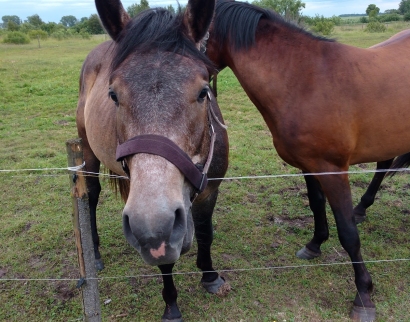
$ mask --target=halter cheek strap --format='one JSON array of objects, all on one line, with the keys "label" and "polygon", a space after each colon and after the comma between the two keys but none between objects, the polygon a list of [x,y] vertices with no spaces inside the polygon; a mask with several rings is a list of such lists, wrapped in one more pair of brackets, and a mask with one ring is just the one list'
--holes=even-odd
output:
[{"label": "halter cheek strap", "polygon": [[[175,165],[200,194],[205,188],[208,181],[207,176],[208,164],[206,164],[203,170],[193,163],[189,156],[173,142],[169,138],[157,135],[150,134],[146,135],[140,135],[130,139],[117,147],[116,154],[116,161],[123,161],[125,157],[139,153],[145,153],[159,155]],[[208,160],[212,160],[213,144],[214,139],[211,139],[210,159],[208,155]]]}]

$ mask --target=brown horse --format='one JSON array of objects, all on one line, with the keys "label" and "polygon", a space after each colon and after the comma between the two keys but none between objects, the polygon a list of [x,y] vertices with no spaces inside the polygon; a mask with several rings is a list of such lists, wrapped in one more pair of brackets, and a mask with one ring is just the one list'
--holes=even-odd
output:
[{"label": "brown horse", "polygon": [[[81,74],[77,119],[78,132],[83,141],[86,171],[99,172],[100,161],[113,173],[129,177],[129,181],[119,179],[119,189],[126,203],[123,212],[123,228],[126,239],[139,252],[146,263],[160,267],[164,281],[163,297],[166,304],[163,321],[181,321],[181,314],[176,303],[177,293],[171,274],[174,264],[182,254],[188,251],[192,244],[194,229],[198,245],[197,265],[203,272],[201,283],[209,292],[216,293],[225,281],[213,270],[210,252],[213,231],[211,218],[217,198],[220,181],[214,180],[207,183],[207,176],[219,178],[225,174],[228,164],[228,139],[219,108],[209,86],[209,79],[214,69],[208,58],[198,50],[212,20],[215,5],[214,1],[190,0],[184,14],[173,15],[165,9],[154,9],[145,11],[133,19],[129,17],[119,0],[96,0],[97,9],[102,23],[113,40],[100,45],[89,54],[84,63]],[[96,208],[101,187],[97,177],[87,179],[96,262],[99,269],[103,267],[98,247],[99,243],[96,224]]]},{"label": "brown horse", "polygon": [[[350,165],[365,162],[381,162],[410,151],[410,29],[380,45],[369,49],[361,49],[341,44],[335,41],[316,36],[285,20],[275,13],[243,2],[218,1],[207,47],[207,54],[220,70],[229,65],[251,100],[261,113],[271,132],[274,145],[281,158],[304,173],[335,172],[347,171]],[[371,299],[372,281],[363,261],[360,249],[360,240],[354,217],[348,174],[335,175],[306,175],[309,202],[315,221],[313,239],[296,254],[300,258],[311,259],[321,255],[320,245],[327,240],[329,234],[325,207],[326,197],[331,207],[337,224],[339,240],[353,262],[357,291],[351,317],[369,322],[375,318],[375,306]]]},{"label": "brown horse", "polygon": [[[366,217],[366,212],[367,208],[371,206],[374,202],[376,194],[387,172],[380,171],[383,169],[387,169],[391,168],[395,169],[409,166],[410,152],[400,156],[395,159],[391,159],[377,162],[377,170],[382,172],[376,172],[368,188],[365,193],[361,198],[360,202],[354,209],[356,223],[360,223],[364,221]],[[374,48],[383,47],[400,40],[400,39],[408,37],[409,30],[405,30],[396,34],[389,39],[381,43],[375,45],[369,48]],[[392,172],[391,175],[395,175],[395,172]]]}]

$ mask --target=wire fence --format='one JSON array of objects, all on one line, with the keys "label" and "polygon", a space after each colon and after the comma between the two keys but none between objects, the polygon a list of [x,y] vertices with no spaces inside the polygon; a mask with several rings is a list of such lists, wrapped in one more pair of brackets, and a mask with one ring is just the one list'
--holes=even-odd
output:
[{"label": "wire fence", "polygon": [[[139,274],[112,276],[103,276],[79,278],[14,278],[0,277],[0,283],[11,283],[12,287],[15,287],[16,283],[23,283],[20,285],[25,285],[30,282],[47,284],[40,284],[40,287],[52,287],[53,283],[67,282],[68,283],[76,283],[78,288],[83,288],[84,282],[88,281],[87,285],[94,283],[96,284],[102,281],[112,281],[113,284],[128,282],[133,279],[142,279],[153,278],[158,280],[165,275],[182,276],[192,276],[207,273],[202,271],[176,271],[170,274]],[[410,258],[391,258],[368,260],[361,262],[352,262],[341,258],[335,259],[330,262],[294,265],[270,265],[255,267],[235,267],[228,269],[218,269],[215,271],[221,274],[262,272],[264,271],[295,270],[297,275],[304,271],[301,269],[316,269],[326,267],[337,267],[361,263],[368,264],[383,265],[382,269],[391,270],[388,265],[392,264],[396,266],[410,262]],[[99,172],[94,172],[84,171],[85,163],[77,167],[49,168],[6,169],[0,169],[0,175],[7,174],[13,177],[65,177],[69,174],[81,173],[84,177],[104,177],[128,180],[128,177],[115,175]],[[369,174],[391,172],[398,172],[407,173],[410,169],[406,168],[398,169],[375,169],[373,170],[363,169],[335,172],[301,173],[273,174],[265,175],[243,176],[236,176],[221,178],[209,178],[209,180],[218,180],[229,181],[263,179],[288,178],[291,177],[302,177],[307,175],[320,176],[326,175],[363,174]],[[86,294],[81,297],[87,298],[88,306],[90,302],[97,303],[104,303],[104,305],[112,301],[110,297],[104,301],[98,300],[93,302]],[[77,321],[84,320],[87,315],[84,310],[83,317],[76,318],[74,315],[69,321]],[[128,313],[123,314],[111,315],[111,317],[120,318],[128,316]],[[350,286],[352,294],[356,291],[355,287]],[[406,266],[399,266],[401,270]],[[254,274],[250,276],[254,279]],[[99,293],[97,285],[97,295]],[[335,252],[339,254],[335,248]]]},{"label": "wire fence", "polygon": [[[219,273],[246,272],[271,270],[290,269],[313,268],[335,266],[339,266],[357,264],[361,263],[368,264],[390,263],[405,262],[410,261],[410,258],[403,258],[399,259],[391,259],[375,260],[371,260],[360,262],[352,262],[348,261],[344,262],[323,263],[313,264],[293,265],[275,266],[263,267],[243,268],[229,269],[215,270]],[[95,278],[85,278],[85,280],[97,280],[99,281],[106,280],[138,278],[150,278],[161,277],[167,275],[197,275],[207,273],[207,271],[192,271],[190,272],[174,272],[170,274],[142,274],[118,276],[107,276]],[[78,281],[78,278],[0,278],[0,281],[25,281],[23,282],[32,281]]]},{"label": "wire fence", "polygon": [[[355,174],[388,173],[396,173],[401,172],[405,173],[410,172],[410,168],[398,168],[394,169],[366,169],[342,171],[324,172],[302,173],[274,174],[267,175],[243,176],[228,177],[218,178],[208,178],[208,180],[220,180],[224,181],[235,180],[256,179],[279,178],[294,177],[313,176],[336,175],[351,174]],[[125,176],[115,175],[110,174],[106,173],[84,171],[80,170],[86,165],[82,164],[81,166],[72,168],[68,167],[62,168],[48,168],[6,169],[0,169],[0,173],[14,173],[35,172],[58,171],[64,172],[66,173],[54,174],[42,174],[37,176],[63,176],[67,175],[67,171],[70,172],[77,172],[81,173],[85,176],[91,176],[95,177],[99,176],[120,179],[124,179],[128,180],[129,178]]]},{"label": "wire fence", "polygon": [[[218,178],[210,178],[207,180],[223,180],[225,181],[240,180],[266,179],[273,178],[300,177],[309,175],[312,176],[334,175],[349,174],[366,174],[392,172],[401,172],[406,173],[410,171],[410,168],[400,168],[396,169],[374,169],[370,170],[366,169],[332,172],[302,173],[279,174],[246,176],[241,176]],[[130,179],[127,177],[98,172],[91,172],[80,170],[85,167],[85,162],[81,165],[76,167],[52,168],[38,168],[16,169],[0,169],[0,174],[13,173],[42,172],[51,172],[49,171],[62,172],[55,174],[37,174],[34,176],[65,176],[69,173],[76,172],[81,173],[85,176],[91,176],[95,177],[99,176],[120,179]],[[237,272],[244,272],[268,270],[290,269],[311,268],[330,266],[351,265],[357,262],[346,261],[344,262],[338,262],[311,264],[260,267],[242,268],[238,268],[226,270],[216,270],[220,273]],[[0,278],[0,281],[78,281],[78,278]],[[167,274],[136,274],[138,275],[114,276],[109,276],[87,279],[107,280],[137,278],[145,278],[160,277]],[[410,258],[399,258],[397,259],[385,259],[364,261],[361,263],[369,264],[371,263],[376,264],[383,263],[406,262],[410,261]],[[168,275],[191,275],[202,274],[205,272],[194,271],[189,272],[174,272]],[[24,175],[21,177],[28,177],[31,175]],[[18,175],[13,175],[13,177],[18,177]]]}]

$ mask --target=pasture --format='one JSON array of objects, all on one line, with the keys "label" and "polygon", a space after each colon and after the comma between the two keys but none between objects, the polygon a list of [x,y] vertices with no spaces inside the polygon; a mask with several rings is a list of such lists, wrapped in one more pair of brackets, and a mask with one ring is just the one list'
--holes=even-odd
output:
[{"label": "pasture", "polygon": [[[67,167],[65,141],[76,137],[75,114],[78,92],[78,79],[82,62],[90,50],[106,37],[100,36],[90,39],[46,40],[39,49],[35,42],[22,46],[0,45],[0,169],[49,169],[41,171],[0,172],[0,189],[2,204],[0,216],[0,279],[0,321],[81,321],[81,303],[76,284],[78,269],[71,218],[72,207],[67,171],[53,169]],[[200,277],[195,265],[195,247],[177,262],[174,271],[188,274],[176,275],[175,282],[179,292],[179,305],[185,321],[347,321],[354,292],[353,273],[348,258],[339,243],[332,214],[328,208],[330,239],[322,246],[322,257],[308,262],[297,259],[294,253],[310,240],[313,230],[313,217],[308,206],[305,183],[302,177],[288,177],[223,181],[214,215],[215,238],[212,249],[214,265],[231,284],[232,290],[225,298],[207,294],[199,283]],[[410,258],[410,211],[409,174],[403,173],[385,181],[374,205],[369,209],[368,220],[359,226],[363,256],[376,286],[373,295],[379,321],[410,321],[410,261],[394,261]],[[158,268],[145,265],[135,250],[128,245],[122,233],[121,215],[123,204],[110,190],[108,180],[103,180],[98,216],[102,255],[105,263],[99,286],[104,321],[159,321],[162,314],[163,304],[160,292],[162,284]],[[230,164],[227,177],[254,176],[273,174],[298,174],[298,170],[286,165],[277,155],[273,147],[270,134],[261,117],[239,85],[230,70],[224,70],[218,78],[218,99],[227,125],[230,142]],[[364,33],[359,25],[337,27],[334,36],[341,42],[361,47],[367,47],[384,40],[400,30],[410,28],[410,24],[394,23],[385,34]],[[351,174],[353,196],[356,204],[371,180],[372,174]],[[354,166],[350,169],[375,169],[374,164]]]}]

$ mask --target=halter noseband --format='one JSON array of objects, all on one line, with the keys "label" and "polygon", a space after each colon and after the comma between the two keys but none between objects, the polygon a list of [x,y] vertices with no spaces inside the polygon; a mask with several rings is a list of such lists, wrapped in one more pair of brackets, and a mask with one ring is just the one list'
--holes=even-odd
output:
[{"label": "halter noseband", "polygon": [[[225,125],[221,123],[210,106],[208,108],[208,119],[210,123],[211,138],[210,139],[210,147],[206,163],[203,167],[199,164],[194,164],[188,155],[171,140],[163,136],[151,134],[143,135],[139,135],[132,138],[117,146],[116,155],[116,160],[121,162],[124,170],[128,175],[128,170],[124,160],[125,157],[139,153],[145,153],[159,155],[175,165],[184,175],[196,190],[195,196],[200,193],[206,188],[208,180],[207,175],[213,156],[214,148],[214,144],[216,139],[216,135],[212,123],[212,118],[221,126],[226,129]],[[208,93],[209,102],[211,99],[210,93]]]},{"label": "halter noseband", "polygon": [[140,135],[132,138],[117,147],[116,156],[117,161],[123,161],[127,156],[139,153],[145,153],[159,155],[175,165],[195,188],[198,192],[202,192],[206,186],[207,182],[207,177],[206,173],[202,173],[199,166],[194,164],[186,153],[173,142],[164,136],[149,134],[147,135]]}]

